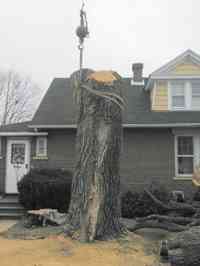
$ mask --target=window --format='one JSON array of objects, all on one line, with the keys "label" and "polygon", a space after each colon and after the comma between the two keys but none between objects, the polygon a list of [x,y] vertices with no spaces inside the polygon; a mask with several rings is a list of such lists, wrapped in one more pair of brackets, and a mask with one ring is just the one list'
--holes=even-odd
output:
[{"label": "window", "polygon": [[200,82],[198,81],[193,81],[191,82],[192,94],[192,109],[200,109]]},{"label": "window", "polygon": [[173,81],[169,82],[169,109],[172,110],[200,110],[200,81],[196,80],[191,81],[187,81],[175,80],[177,81]]},{"label": "window", "polygon": [[193,137],[191,136],[178,136],[176,139],[176,166],[177,164],[176,170],[176,174],[179,176],[190,176],[193,174],[194,166],[194,144]]},{"label": "window", "polygon": [[19,144],[12,144],[11,147],[11,164],[24,164],[25,160],[25,144],[17,143]]},{"label": "window", "polygon": [[175,109],[181,109],[185,108],[185,89],[184,84],[185,86],[184,82],[178,81],[175,81],[171,82],[171,84],[172,92],[171,90],[172,100],[172,108]]},{"label": "window", "polygon": [[43,157],[47,156],[47,138],[45,137],[38,137],[36,141],[36,156],[41,156],[41,157],[45,156]]},{"label": "window", "polygon": [[2,138],[0,136],[0,158],[2,155]]}]

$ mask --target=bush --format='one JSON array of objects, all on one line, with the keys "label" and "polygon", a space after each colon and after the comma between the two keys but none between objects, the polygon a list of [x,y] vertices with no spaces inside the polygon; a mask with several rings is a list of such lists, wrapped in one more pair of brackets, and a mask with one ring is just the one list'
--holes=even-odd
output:
[{"label": "bush", "polygon": [[[122,198],[121,204],[122,210],[122,217],[127,218],[144,217],[153,214],[163,214],[166,212],[160,207],[158,207],[144,191],[140,193],[136,192],[131,192],[129,191],[123,195]],[[169,192],[163,186],[156,184],[152,184],[150,188],[149,189],[154,196],[166,204],[169,200]]]},{"label": "bush", "polygon": [[58,169],[33,169],[18,182],[19,200],[22,205],[26,210],[35,209],[48,208],[57,209],[61,212],[67,212],[69,205],[71,194],[71,188],[72,174],[70,171],[66,171]]},{"label": "bush", "polygon": [[198,188],[194,194],[193,199],[195,201],[200,201],[200,189]]},{"label": "bush", "polygon": [[123,195],[121,201],[121,205],[122,217],[127,218],[133,218],[137,216],[137,212],[139,200],[139,196],[140,197],[139,193],[135,192],[134,193],[129,191]]}]

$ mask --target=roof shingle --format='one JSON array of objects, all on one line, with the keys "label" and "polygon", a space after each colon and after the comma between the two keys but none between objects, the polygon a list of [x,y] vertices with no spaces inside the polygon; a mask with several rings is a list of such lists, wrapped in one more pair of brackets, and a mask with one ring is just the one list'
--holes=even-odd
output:
[{"label": "roof shingle", "polygon": [[[150,109],[150,97],[149,92],[144,90],[144,86],[137,86],[131,85],[131,78],[124,78],[122,84],[123,82],[123,92],[126,103],[125,110],[123,116],[123,124],[138,124],[138,126],[144,124],[150,125],[155,124],[174,124],[181,123],[185,124],[190,123],[200,123],[200,111],[187,111],[165,112],[152,112]],[[76,105],[73,100],[73,90],[70,85],[70,80],[66,78],[55,78],[51,84],[32,121],[30,125],[42,125],[46,126],[51,125],[71,125],[76,124]],[[147,79],[145,79],[146,84]]]}]

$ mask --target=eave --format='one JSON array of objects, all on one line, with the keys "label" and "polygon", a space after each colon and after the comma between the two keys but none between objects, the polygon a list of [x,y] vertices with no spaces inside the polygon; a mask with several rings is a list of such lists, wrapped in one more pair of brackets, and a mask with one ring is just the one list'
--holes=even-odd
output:
[{"label": "eave", "polygon": [[0,132],[0,136],[47,136],[48,134],[48,132]]},{"label": "eave", "polygon": [[123,127],[126,128],[176,128],[193,127],[200,127],[200,123],[170,123],[152,124],[148,123],[150,124],[123,124]]},{"label": "eave", "polygon": [[[123,128],[172,128],[189,127],[200,127],[200,123],[151,123],[153,124],[149,123],[125,123],[121,126],[123,126]],[[72,125],[34,125],[28,126],[36,129],[76,129],[77,127],[78,126],[74,124]],[[42,133],[41,131],[40,135]]]},{"label": "eave", "polygon": [[31,125],[27,126],[30,128],[37,129],[70,129],[77,128],[77,125],[73,124],[65,125],[53,125],[55,124],[49,125],[47,125],[43,124],[45,125],[39,124],[41,125]]},{"label": "eave", "polygon": [[192,75],[170,75],[162,76],[159,75],[155,76],[150,76],[150,77],[145,88],[146,91],[151,90],[153,82],[156,80],[189,80],[200,79],[200,76],[198,75],[190,76]]}]

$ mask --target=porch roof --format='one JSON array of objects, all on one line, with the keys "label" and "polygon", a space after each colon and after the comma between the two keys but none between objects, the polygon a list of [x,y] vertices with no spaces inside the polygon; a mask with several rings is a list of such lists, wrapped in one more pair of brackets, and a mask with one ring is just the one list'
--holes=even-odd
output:
[{"label": "porch roof", "polygon": [[36,132],[32,129],[27,126],[30,124],[30,121],[26,122],[12,124],[1,126],[0,127],[0,136],[35,136],[48,135],[48,133],[46,132]]}]

